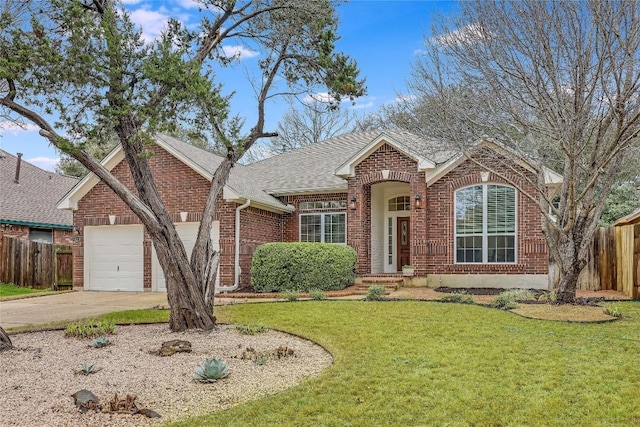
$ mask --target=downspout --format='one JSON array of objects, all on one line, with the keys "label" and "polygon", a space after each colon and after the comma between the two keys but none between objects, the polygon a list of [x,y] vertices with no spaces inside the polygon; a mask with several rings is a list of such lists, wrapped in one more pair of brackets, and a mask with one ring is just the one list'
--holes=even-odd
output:
[{"label": "downspout", "polygon": [[217,288],[218,292],[229,292],[238,289],[239,285],[239,281],[241,272],[240,263],[240,211],[246,208],[250,205],[251,200],[247,199],[245,203],[237,207],[235,213],[235,249],[234,272],[234,284],[231,286],[220,286]]}]

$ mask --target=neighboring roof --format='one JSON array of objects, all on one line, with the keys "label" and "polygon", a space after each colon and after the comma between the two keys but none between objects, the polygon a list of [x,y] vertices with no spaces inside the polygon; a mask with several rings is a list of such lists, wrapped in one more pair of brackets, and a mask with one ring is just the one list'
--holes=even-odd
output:
[{"label": "neighboring roof", "polygon": [[344,169],[356,165],[386,141],[395,148],[426,166],[428,164],[433,167],[451,158],[455,153],[451,151],[438,150],[438,146],[434,140],[422,139],[406,131],[390,130],[382,132],[377,130],[342,135],[331,139],[294,150],[251,164],[247,166],[260,180],[264,189],[268,193],[278,195],[313,192],[346,191],[348,182],[336,174],[343,175]]},{"label": "neighboring roof", "polygon": [[[228,181],[223,190],[223,197],[228,200],[245,201],[250,199],[252,205],[278,211],[292,211],[293,208],[283,203],[260,189],[259,180],[244,165],[236,164],[231,171]],[[211,181],[216,170],[224,158],[164,134],[157,134],[154,141],[162,148],[209,181]],[[68,193],[58,202],[58,209],[77,209],[77,203],[85,195],[100,181],[93,173],[89,173]],[[100,162],[107,170],[111,170],[125,158],[120,144]]]},{"label": "neighboring roof", "polygon": [[630,214],[619,219],[612,224],[612,226],[620,226],[634,224],[640,224],[640,207]]},{"label": "neighboring roof", "polygon": [[21,159],[19,182],[14,182],[18,158],[0,149],[0,222],[4,223],[65,228],[71,227],[73,223],[72,213],[56,209],[57,202],[62,197],[78,182],[77,178],[66,176],[43,170]]}]

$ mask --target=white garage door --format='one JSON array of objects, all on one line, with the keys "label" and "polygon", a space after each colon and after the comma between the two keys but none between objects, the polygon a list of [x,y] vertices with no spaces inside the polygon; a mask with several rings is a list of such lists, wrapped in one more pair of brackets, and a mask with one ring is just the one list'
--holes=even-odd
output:
[{"label": "white garage door", "polygon": [[120,291],[143,291],[143,227],[139,225],[124,225],[120,226],[89,226],[84,228],[84,269],[85,287],[89,290]]},{"label": "white garage door", "polygon": [[[197,238],[199,223],[175,223],[176,229],[185,247],[188,257],[190,257]],[[164,274],[159,262],[154,247],[152,258],[152,272],[153,290],[161,292],[166,292],[166,282]],[[213,221],[211,234],[213,243],[213,247],[215,250],[219,250],[219,221]]]}]

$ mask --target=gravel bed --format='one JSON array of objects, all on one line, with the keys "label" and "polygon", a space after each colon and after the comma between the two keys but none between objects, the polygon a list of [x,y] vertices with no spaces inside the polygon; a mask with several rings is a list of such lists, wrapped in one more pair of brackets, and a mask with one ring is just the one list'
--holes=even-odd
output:
[{"label": "gravel bed", "polygon": [[[323,348],[307,340],[276,331],[269,331],[252,336],[239,334],[233,326],[223,325],[212,331],[170,332],[166,324],[118,327],[116,335],[110,336],[111,345],[98,349],[88,347],[89,340],[65,338],[63,331],[55,331],[19,334],[10,336],[16,349],[0,353],[0,426],[148,426],[223,409],[248,400],[282,391],[318,374],[332,364],[332,357]],[[163,418],[153,419],[138,415],[80,412],[75,406],[71,395],[80,389],[88,389],[100,399],[101,403],[108,403],[116,393],[121,397],[131,394],[137,396],[137,407],[157,411]],[[203,364],[205,358],[222,358],[228,365],[229,377],[214,383],[201,384],[193,381],[195,367]],[[248,347],[258,352],[270,352],[281,346],[285,346],[294,350],[294,355],[280,359],[270,358],[264,366],[239,358]],[[192,353],[178,353],[166,358],[151,354],[150,350],[158,350],[162,342],[175,339],[191,341]],[[85,362],[103,369],[88,376],[73,373]]]}]

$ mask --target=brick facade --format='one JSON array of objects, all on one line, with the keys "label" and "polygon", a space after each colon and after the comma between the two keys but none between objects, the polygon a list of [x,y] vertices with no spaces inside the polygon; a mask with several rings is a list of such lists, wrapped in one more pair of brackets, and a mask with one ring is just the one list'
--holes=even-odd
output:
[{"label": "brick facade", "polygon": [[[358,257],[358,275],[371,273],[371,189],[373,184],[388,181],[409,183],[411,205],[410,216],[411,250],[410,258],[418,276],[433,274],[547,274],[548,264],[547,246],[541,232],[541,219],[537,206],[522,193],[517,192],[517,262],[513,264],[456,264],[454,258],[454,195],[456,190],[475,184],[496,183],[510,185],[506,180],[494,174],[489,174],[486,182],[482,180],[481,172],[486,171],[474,162],[466,161],[427,188],[424,172],[418,172],[417,163],[388,144],[384,144],[355,167],[355,176],[348,179],[348,200],[355,196],[357,201],[355,210],[349,210],[348,221],[348,244],[356,250]],[[477,153],[477,159],[511,181],[515,182],[530,194],[535,194],[534,188],[522,179],[520,174],[529,174],[530,179],[535,180],[535,176],[523,168],[504,165],[504,159],[489,149],[484,149]],[[416,195],[421,198],[421,208],[416,208],[415,203]]]},{"label": "brick facade", "polygon": [[[300,213],[346,212],[347,222],[347,243],[355,249],[358,257],[358,275],[371,274],[372,241],[371,237],[372,185],[385,182],[399,182],[408,184],[411,207],[408,213],[410,220],[410,259],[419,277],[436,274],[546,274],[548,263],[547,247],[541,232],[541,219],[535,204],[517,191],[517,262],[513,264],[456,264],[454,258],[454,195],[456,190],[475,184],[499,183],[509,185],[507,181],[495,174],[488,174],[474,162],[464,161],[428,188],[424,172],[419,171],[416,161],[397,150],[391,144],[383,144],[355,167],[355,176],[348,178],[346,192],[286,196],[283,201],[295,207],[296,212],[280,214],[250,206],[240,211],[240,287],[247,288],[250,284],[250,268],[252,255],[258,245],[272,241],[299,242]],[[188,222],[200,221],[201,211],[211,183],[158,146],[149,162],[164,203],[175,222],[180,222],[180,212],[188,212]],[[109,225],[109,215],[116,215],[115,224],[140,224],[139,220],[107,186],[99,182],[78,202],[78,209],[74,214],[74,226],[81,230],[74,243],[74,286],[83,286],[83,232],[85,226]],[[227,286],[234,285],[235,245],[235,217],[238,204],[221,200],[214,218],[220,221],[220,285]],[[513,165],[505,166],[502,159],[493,150],[483,149],[476,154],[500,174],[516,182],[526,191],[534,193],[534,189],[516,174],[530,172]],[[144,244],[144,289],[151,290],[151,241],[145,232]],[[347,207],[307,210],[301,212],[300,203],[312,201],[347,201]],[[127,164],[123,161],[114,168],[112,173],[130,188],[135,189]],[[422,206],[416,207],[415,201],[419,196]],[[355,196],[355,205],[351,207],[351,198]]]},{"label": "brick facade", "polygon": [[[181,222],[180,212],[188,212],[187,222],[196,222],[201,220],[201,212],[209,190],[210,182],[160,147],[156,147],[154,156],[149,159],[150,167],[153,172],[156,185],[167,209],[175,222]],[[74,226],[80,230],[80,234],[74,243],[73,251],[74,257],[74,287],[82,287],[84,283],[84,258],[83,235],[85,226],[109,225],[109,215],[115,215],[115,225],[140,224],[140,221],[110,188],[100,181],[78,203],[78,208],[74,213]],[[222,285],[233,285],[233,263],[235,203],[226,202],[220,199],[219,208],[213,218],[221,220],[220,238],[221,260],[220,276]],[[144,256],[144,290],[150,290],[152,286],[151,267],[152,260],[151,239],[145,231],[143,246]],[[131,190],[136,191],[127,162],[123,161],[112,169],[112,174]]]},{"label": "brick facade", "polygon": [[[30,235],[30,229],[35,227],[30,227],[25,225],[9,224],[0,224],[0,242],[3,236],[19,238],[28,240]],[[68,229],[63,229],[53,228],[53,244],[60,245],[71,246],[73,243],[73,231]]]}]

